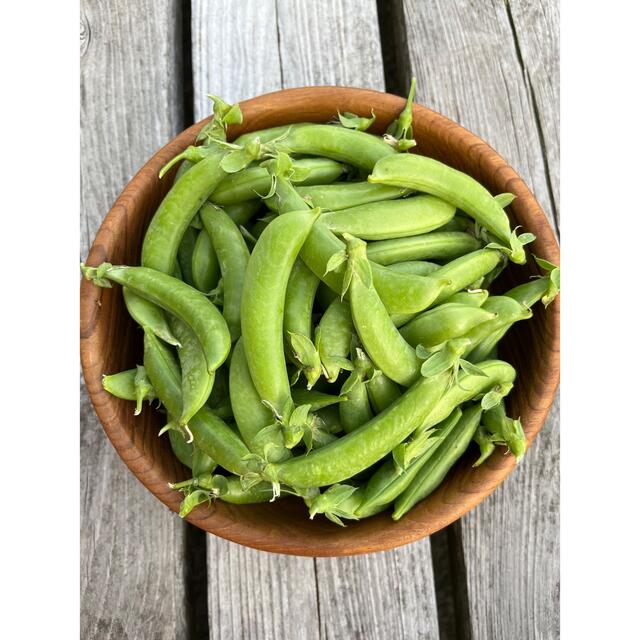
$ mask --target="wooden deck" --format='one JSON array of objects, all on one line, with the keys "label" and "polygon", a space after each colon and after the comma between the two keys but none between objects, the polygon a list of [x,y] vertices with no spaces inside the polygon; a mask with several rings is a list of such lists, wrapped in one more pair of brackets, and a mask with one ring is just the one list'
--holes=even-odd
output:
[{"label": "wooden deck", "polygon": [[[207,92],[235,101],[286,87],[329,84],[368,87],[405,95],[411,75],[418,77],[417,101],[445,114],[484,138],[508,160],[530,186],[556,229],[559,221],[559,141],[558,0],[347,0],[205,0],[153,2],[149,0],[81,0],[81,257],[85,256],[97,229],[118,193],[148,156],[186,126],[208,114]],[[559,638],[559,424],[557,400],[545,426],[521,464],[493,496],[442,533],[394,551],[352,558],[332,559],[296,558],[254,551],[201,532],[166,510],[128,471],[105,436],[83,388],[81,411],[81,546],[82,638],[145,639],[407,639],[465,638],[517,640]]]}]

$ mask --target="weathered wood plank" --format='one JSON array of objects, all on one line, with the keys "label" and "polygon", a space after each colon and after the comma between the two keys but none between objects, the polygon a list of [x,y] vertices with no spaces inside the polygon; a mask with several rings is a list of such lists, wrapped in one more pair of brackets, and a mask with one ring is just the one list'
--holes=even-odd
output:
[{"label": "weathered wood plank", "polygon": [[[411,70],[418,80],[417,101],[445,114],[483,137],[518,170],[553,222],[558,190],[557,155],[557,43],[558,39],[557,6],[554,0],[519,3],[466,1],[456,2],[403,0]],[[559,425],[557,400],[546,424],[520,466],[496,494],[461,520],[462,541],[466,564],[472,635],[478,638],[550,638],[558,636],[559,528]]]},{"label": "weathered wood plank", "polygon": [[[118,193],[144,161],[182,127],[182,108],[179,57],[179,1],[157,4],[148,0],[101,2],[82,0],[81,11],[81,254],[84,258],[99,225]],[[173,638],[186,636],[183,568],[183,522],[165,510],[125,467],[105,437],[83,387],[81,406],[81,594],[81,637],[86,638]]]},{"label": "weathered wood plank", "polygon": [[320,607],[321,637],[330,639],[361,638],[428,639],[438,638],[438,620],[434,602],[435,592],[429,540],[422,540],[411,545],[387,552],[348,558],[320,558],[316,560]]},{"label": "weathered wood plank", "polygon": [[[436,638],[437,621],[429,541],[391,552],[365,557],[315,560],[309,559],[279,557],[277,562],[268,556],[208,535],[208,552],[211,637],[270,637],[277,632],[283,637],[379,637]],[[217,93],[229,100],[237,100],[279,88],[321,84],[339,84],[385,89],[375,1],[371,0],[319,2],[297,2],[290,0],[262,3],[260,18],[252,18],[255,3],[193,0],[194,98],[197,119],[209,113],[199,96],[207,92]],[[244,52],[242,73],[232,73],[224,67],[229,61],[198,54],[197,47],[207,52],[214,42],[227,51]],[[219,606],[220,596],[234,584],[237,601],[234,613]],[[317,598],[317,613],[312,617],[311,597]],[[271,584],[267,578],[255,579],[269,568]],[[282,611],[290,611],[289,623],[283,622]],[[253,636],[257,623],[267,630]],[[217,19],[222,12],[227,17],[224,24]],[[228,31],[228,24],[234,25],[233,36]],[[269,55],[261,55],[265,46]]]}]

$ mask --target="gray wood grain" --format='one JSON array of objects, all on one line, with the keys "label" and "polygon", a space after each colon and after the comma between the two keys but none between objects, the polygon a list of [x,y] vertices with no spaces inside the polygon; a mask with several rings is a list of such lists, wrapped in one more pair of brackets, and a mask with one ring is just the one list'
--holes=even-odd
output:
[{"label": "gray wood grain", "polygon": [[[365,557],[314,560],[262,554],[208,535],[210,637],[349,638],[397,637],[402,638],[437,638],[437,622],[429,541],[402,549]],[[385,89],[375,1],[369,0],[319,2],[299,2],[292,0],[260,3],[260,17],[252,17],[256,2],[194,0],[192,4],[192,37],[194,45],[194,98],[196,119],[209,113],[200,96],[209,91],[230,100],[238,100],[280,88],[325,84],[338,84]],[[234,73],[226,66],[241,57],[243,73]],[[230,52],[228,60],[210,55],[213,47]],[[233,612],[220,604],[230,602],[223,594],[234,593]],[[256,580],[256,566],[262,578]],[[286,610],[290,618],[282,618]]]},{"label": "gray wood grain", "polygon": [[318,558],[316,562],[318,581],[322,638],[341,640],[345,638],[388,638],[414,640],[419,639],[432,640],[438,638],[438,618],[433,601],[435,592],[429,539],[402,548],[386,552],[348,558]]},{"label": "gray wood grain", "polygon": [[[180,50],[179,2],[155,3],[150,0],[103,2],[83,0],[81,4],[81,256],[85,257],[97,229],[113,201],[137,169],[158,148],[182,128],[180,66],[177,54]],[[186,635],[182,550],[184,524],[166,510],[128,471],[103,433],[83,386],[81,394],[81,638],[177,639]]]},{"label": "gray wood grain", "polygon": [[[558,115],[557,108],[558,76],[557,53],[558,31],[556,0],[520,2],[480,1],[403,0],[411,69],[418,79],[417,101],[445,114],[484,138],[513,165],[532,189],[552,222],[558,200]],[[490,498],[462,519],[461,526],[467,576],[472,635],[477,638],[554,638],[559,636],[559,416],[557,400],[546,424],[518,469]]]}]

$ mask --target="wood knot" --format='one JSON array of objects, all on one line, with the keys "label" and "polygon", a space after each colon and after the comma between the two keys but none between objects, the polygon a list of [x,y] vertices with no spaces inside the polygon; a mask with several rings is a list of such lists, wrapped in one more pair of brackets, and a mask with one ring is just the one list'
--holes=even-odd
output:
[{"label": "wood knot", "polygon": [[91,38],[91,30],[90,25],[85,13],[81,10],[80,17],[80,57],[83,57],[88,49]]}]

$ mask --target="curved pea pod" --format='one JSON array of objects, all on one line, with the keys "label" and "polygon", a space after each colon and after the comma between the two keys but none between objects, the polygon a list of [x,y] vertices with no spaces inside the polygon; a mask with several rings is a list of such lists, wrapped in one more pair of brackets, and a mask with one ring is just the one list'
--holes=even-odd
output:
[{"label": "curved pea pod", "polygon": [[[449,386],[444,394],[417,430],[415,435],[418,435],[445,419],[458,406],[479,396],[490,394],[493,399],[502,397],[510,391],[516,376],[516,370],[509,364],[500,360],[487,360],[477,365],[478,373],[468,373],[463,371],[459,376],[457,384]],[[426,381],[433,378],[425,378]]]},{"label": "curved pea pod", "polygon": [[291,456],[290,451],[285,447],[281,430],[276,428],[270,428],[274,423],[272,412],[263,404],[253,383],[246,360],[242,336],[237,342],[232,355],[229,373],[229,394],[235,420],[242,438],[251,451],[271,462],[279,462]]},{"label": "curved pea pod", "polygon": [[460,408],[456,408],[451,415],[435,428],[425,433],[426,437],[419,437],[408,443],[398,446],[412,449],[411,453],[413,457],[402,467],[393,459],[387,461],[376,471],[366,484],[363,498],[356,512],[357,517],[366,517],[386,508],[401,494],[406,490],[420,471],[429,461],[437,449],[451,432],[460,419],[462,412]]},{"label": "curved pea pod", "polygon": [[435,300],[434,305],[447,301],[451,296],[472,285],[489,273],[498,265],[504,262],[504,256],[498,251],[494,249],[480,249],[449,262],[433,273],[432,276],[448,280],[449,284],[442,288]]},{"label": "curved pea pod", "polygon": [[114,266],[109,263],[104,263],[96,268],[81,265],[85,277],[99,286],[110,286],[109,280],[116,282],[163,308],[180,319],[191,328],[201,345],[206,358],[208,371],[212,374],[224,362],[230,350],[230,338],[226,323],[218,310],[203,294],[179,280],[150,268],[142,267]]},{"label": "curved pea pod", "polygon": [[384,265],[412,260],[451,260],[467,254],[480,248],[481,242],[466,232],[454,232],[432,231],[434,232],[414,236],[377,241],[367,245],[367,255],[371,261]]},{"label": "curved pea pod", "polygon": [[177,257],[177,261],[180,269],[181,279],[191,286],[195,286],[193,278],[192,265],[193,254],[198,236],[198,231],[192,227],[188,227],[185,232],[178,248]]},{"label": "curved pea pod", "polygon": [[115,374],[103,376],[102,381],[103,388],[112,395],[121,399],[132,401],[136,402],[136,408],[133,415],[139,415],[142,409],[142,404],[145,399],[150,403],[157,397],[153,388],[146,374],[144,366],[137,365],[135,369],[123,371]]},{"label": "curved pea pod", "polygon": [[462,291],[452,295],[451,297],[447,299],[446,303],[461,304],[472,307],[479,308],[485,303],[489,296],[489,291],[485,289],[474,289],[470,290]]},{"label": "curved pea pod", "polygon": [[400,328],[400,334],[411,346],[415,347],[420,344],[427,348],[435,346],[447,341],[464,335],[477,325],[493,320],[498,317],[498,313],[493,313],[484,309],[457,303],[446,303],[429,310],[416,317]]},{"label": "curved pea pod", "polygon": [[510,451],[515,457],[518,462],[526,452],[527,444],[526,437],[520,420],[515,420],[507,416],[504,401],[500,400],[496,405],[486,411],[483,418],[483,422],[489,432],[501,442],[505,443]]},{"label": "curved pea pod", "polygon": [[470,176],[434,159],[415,154],[398,154],[392,157],[383,158],[377,162],[368,180],[373,183],[408,188],[435,195],[451,203],[466,213],[503,243],[501,250],[509,255],[510,259],[517,264],[524,264],[526,260],[524,245],[536,239],[532,234],[523,234],[519,236],[511,229],[508,217],[500,205],[482,185]]},{"label": "curved pea pod", "polygon": [[143,329],[152,331],[156,336],[169,344],[176,346],[180,343],[172,333],[169,326],[168,321],[162,309],[158,306],[131,291],[127,288],[123,287],[122,292],[127,310],[130,315]]},{"label": "curved pea pod", "polygon": [[[266,196],[272,187],[272,180],[267,169],[261,166],[252,166],[226,177],[209,197],[210,201],[220,206],[225,206]],[[322,185],[332,183],[345,173],[345,167],[342,163],[326,158],[302,158],[292,161],[292,182],[302,185]]]},{"label": "curved pea pod", "polygon": [[414,350],[405,340],[395,327],[373,284],[371,267],[366,254],[366,243],[353,237],[347,237],[349,258],[345,278],[344,290],[348,290],[351,313],[356,330],[364,348],[376,367],[392,380],[404,386],[412,384],[420,374],[421,363]]},{"label": "curved pea pod", "polygon": [[[239,436],[207,407],[205,406],[191,418],[188,428],[196,447],[205,453],[228,471],[241,476],[251,473],[256,473],[256,468],[263,467],[250,452]],[[153,334],[145,331],[144,350],[145,367],[161,401],[171,416],[181,415],[181,396],[179,371],[176,366],[171,353]]]},{"label": "curved pea pod", "polygon": [[339,403],[346,399],[342,396],[337,396],[317,391],[297,388],[292,388],[291,391],[293,400],[296,405],[310,405],[310,411],[314,412]]},{"label": "curved pea pod", "polygon": [[560,271],[558,267],[546,261],[536,258],[537,262],[551,271],[547,275],[533,279],[508,291],[505,295],[511,297],[527,307],[530,307],[541,299],[546,308],[553,301],[560,291]]},{"label": "curved pea pod", "polygon": [[365,240],[381,240],[415,235],[429,232],[440,227],[453,217],[456,208],[434,196],[422,195],[402,199],[370,203],[336,211],[325,212],[321,217],[322,222],[335,234],[349,233]]},{"label": "curved pea pod", "polygon": [[312,339],[312,313],[315,296],[320,280],[300,260],[296,260],[293,266],[287,287],[284,310],[284,323],[285,341],[289,349],[290,360],[298,366],[298,376],[301,370],[307,379],[309,389],[315,384],[322,374],[322,368],[319,355]]},{"label": "curved pea pod", "polygon": [[340,212],[358,207],[371,206],[375,204],[386,204],[409,194],[410,190],[401,188],[373,185],[367,182],[343,182],[327,185],[305,186],[297,186],[296,190],[309,206],[318,207],[323,211],[334,212]]},{"label": "curved pea pod", "polygon": [[376,414],[380,413],[395,401],[402,393],[400,387],[392,380],[385,375],[379,370],[373,370],[366,382],[366,387],[369,400],[373,410]]},{"label": "curved pea pod", "polygon": [[379,137],[368,133],[330,125],[310,124],[305,126],[291,127],[281,140],[276,143],[277,148],[290,154],[299,154],[325,157],[370,171],[379,160],[386,156],[397,154],[396,150]]},{"label": "curved pea pod", "polygon": [[480,422],[482,414],[482,409],[480,405],[476,404],[464,410],[461,416],[451,432],[437,448],[428,463],[423,466],[410,484],[397,499],[394,504],[394,511],[391,517],[397,521],[402,517],[418,502],[430,495],[442,482],[449,471],[466,450],[473,437]]},{"label": "curved pea pod", "polygon": [[200,211],[201,218],[220,265],[223,285],[223,316],[227,323],[232,342],[236,340],[240,334],[241,302],[245,276],[250,255],[240,231],[236,225],[222,209],[210,204],[205,204]]},{"label": "curved pea pod", "polygon": [[365,381],[371,372],[371,363],[364,352],[359,348],[355,348],[354,369],[342,386],[340,395],[346,399],[341,402],[339,408],[340,422],[345,432],[350,433],[369,421],[373,416],[370,405]]},{"label": "curved pea pod", "polygon": [[142,246],[141,265],[165,273],[172,273],[180,243],[192,219],[213,190],[227,174],[220,165],[225,153],[216,153],[207,156],[195,165],[179,179],[167,194],[161,203],[148,226]]},{"label": "curved pea pod", "polygon": [[198,235],[192,254],[191,271],[194,286],[200,291],[204,293],[208,293],[216,287],[220,278],[220,268],[219,263],[208,233],[206,229],[202,229]]},{"label": "curved pea pod", "polygon": [[379,461],[423,423],[442,395],[447,385],[447,376],[442,375],[429,379],[421,378],[396,401],[384,411],[356,430],[319,449],[315,450],[304,456],[298,456],[273,467],[281,482],[298,488],[327,486],[341,482],[356,475]]},{"label": "curved pea pod", "polygon": [[397,262],[387,265],[387,268],[392,271],[399,273],[422,276],[427,276],[441,268],[441,265],[432,262],[416,260]]},{"label": "curved pea pod", "polygon": [[246,271],[241,306],[241,325],[247,362],[256,389],[261,399],[269,404],[276,416],[285,417],[285,412],[292,403],[284,353],[283,328],[283,313],[289,275],[302,245],[307,237],[318,214],[307,210],[280,215],[267,228],[258,241],[250,257]]},{"label": "curved pea pod", "polygon": [[342,370],[352,370],[353,366],[348,359],[352,339],[355,331],[348,304],[336,297],[324,313],[319,322],[316,334],[316,343],[321,363],[327,379],[331,383],[335,382]]},{"label": "curved pea pod", "polygon": [[187,425],[194,414],[203,407],[210,395],[214,381],[214,374],[208,371],[206,359],[198,339],[188,325],[173,316],[171,320],[171,328],[180,341],[181,345],[177,350],[181,371],[182,412],[177,416],[179,426]]}]

